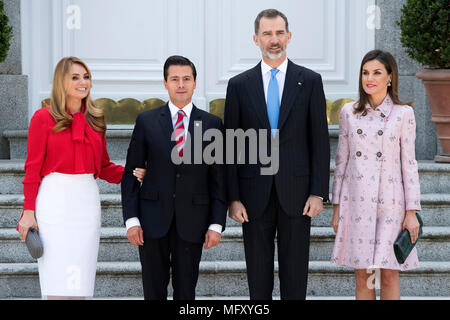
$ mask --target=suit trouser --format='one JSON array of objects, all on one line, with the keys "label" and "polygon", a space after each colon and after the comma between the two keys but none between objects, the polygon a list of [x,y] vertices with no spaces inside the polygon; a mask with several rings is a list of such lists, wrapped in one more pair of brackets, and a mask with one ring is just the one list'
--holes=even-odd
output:
[{"label": "suit trouser", "polygon": [[166,236],[159,239],[144,238],[144,245],[139,247],[139,254],[142,267],[142,275],[145,300],[167,300],[168,290],[168,286],[170,278],[170,267],[172,270],[173,300],[195,300],[195,290],[198,278],[202,249],[202,243],[190,243],[180,238],[176,230],[175,218]]},{"label": "suit trouser", "polygon": [[311,217],[303,216],[301,211],[297,217],[290,217],[283,210],[279,202],[274,183],[271,193],[269,203],[261,217],[243,224],[243,235],[250,296],[251,300],[271,300],[274,283],[274,263],[275,235],[277,235],[279,273],[281,299],[304,300],[306,296],[309,258],[310,231]]}]

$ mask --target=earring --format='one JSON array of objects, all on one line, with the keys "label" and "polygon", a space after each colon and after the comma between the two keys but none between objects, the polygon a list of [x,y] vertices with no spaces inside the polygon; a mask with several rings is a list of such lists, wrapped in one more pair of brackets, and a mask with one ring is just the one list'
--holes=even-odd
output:
[{"label": "earring", "polygon": [[391,79],[388,84],[388,86],[391,86]]}]

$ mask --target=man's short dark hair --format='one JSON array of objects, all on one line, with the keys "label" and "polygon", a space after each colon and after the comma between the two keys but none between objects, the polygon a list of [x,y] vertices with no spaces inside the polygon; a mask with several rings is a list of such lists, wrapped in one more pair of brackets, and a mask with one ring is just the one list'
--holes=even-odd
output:
[{"label": "man's short dark hair", "polygon": [[190,66],[192,69],[193,76],[195,81],[197,75],[195,66],[188,58],[181,56],[177,55],[173,55],[168,58],[165,62],[164,67],[164,78],[166,82],[167,80],[168,74],[168,70],[171,65],[186,66]]},{"label": "man's short dark hair", "polygon": [[286,16],[281,12],[275,9],[268,9],[261,11],[258,15],[255,20],[254,26],[255,30],[255,35],[257,35],[259,31],[260,22],[261,18],[265,17],[266,18],[275,18],[278,16],[282,17],[285,22],[286,30],[288,32],[289,32],[288,21]]}]

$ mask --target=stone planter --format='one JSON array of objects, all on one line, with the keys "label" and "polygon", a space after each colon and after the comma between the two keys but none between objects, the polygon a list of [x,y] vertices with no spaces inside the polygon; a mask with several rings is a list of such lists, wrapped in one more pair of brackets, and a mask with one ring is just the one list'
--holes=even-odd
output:
[{"label": "stone planter", "polygon": [[443,162],[450,163],[450,69],[423,69],[416,74],[416,77],[422,80],[426,90],[432,114],[431,121],[436,124],[436,128],[444,155],[435,155],[435,162]]}]

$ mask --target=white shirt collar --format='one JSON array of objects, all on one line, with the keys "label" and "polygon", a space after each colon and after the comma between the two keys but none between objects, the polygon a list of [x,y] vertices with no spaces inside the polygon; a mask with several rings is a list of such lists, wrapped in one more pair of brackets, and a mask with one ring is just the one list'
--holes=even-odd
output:
[{"label": "white shirt collar", "polygon": [[[287,56],[286,58],[277,68],[279,71],[285,74],[287,69],[288,61]],[[261,66],[262,74],[266,74],[268,72],[273,68],[267,64],[266,64],[264,60],[261,60]]]},{"label": "white shirt collar", "polygon": [[[177,114],[177,112],[181,109],[176,106],[169,100],[169,101],[168,105],[171,113],[172,118],[174,118]],[[193,107],[192,101],[189,103],[180,110],[183,110],[188,118],[188,120],[192,111]]]}]

